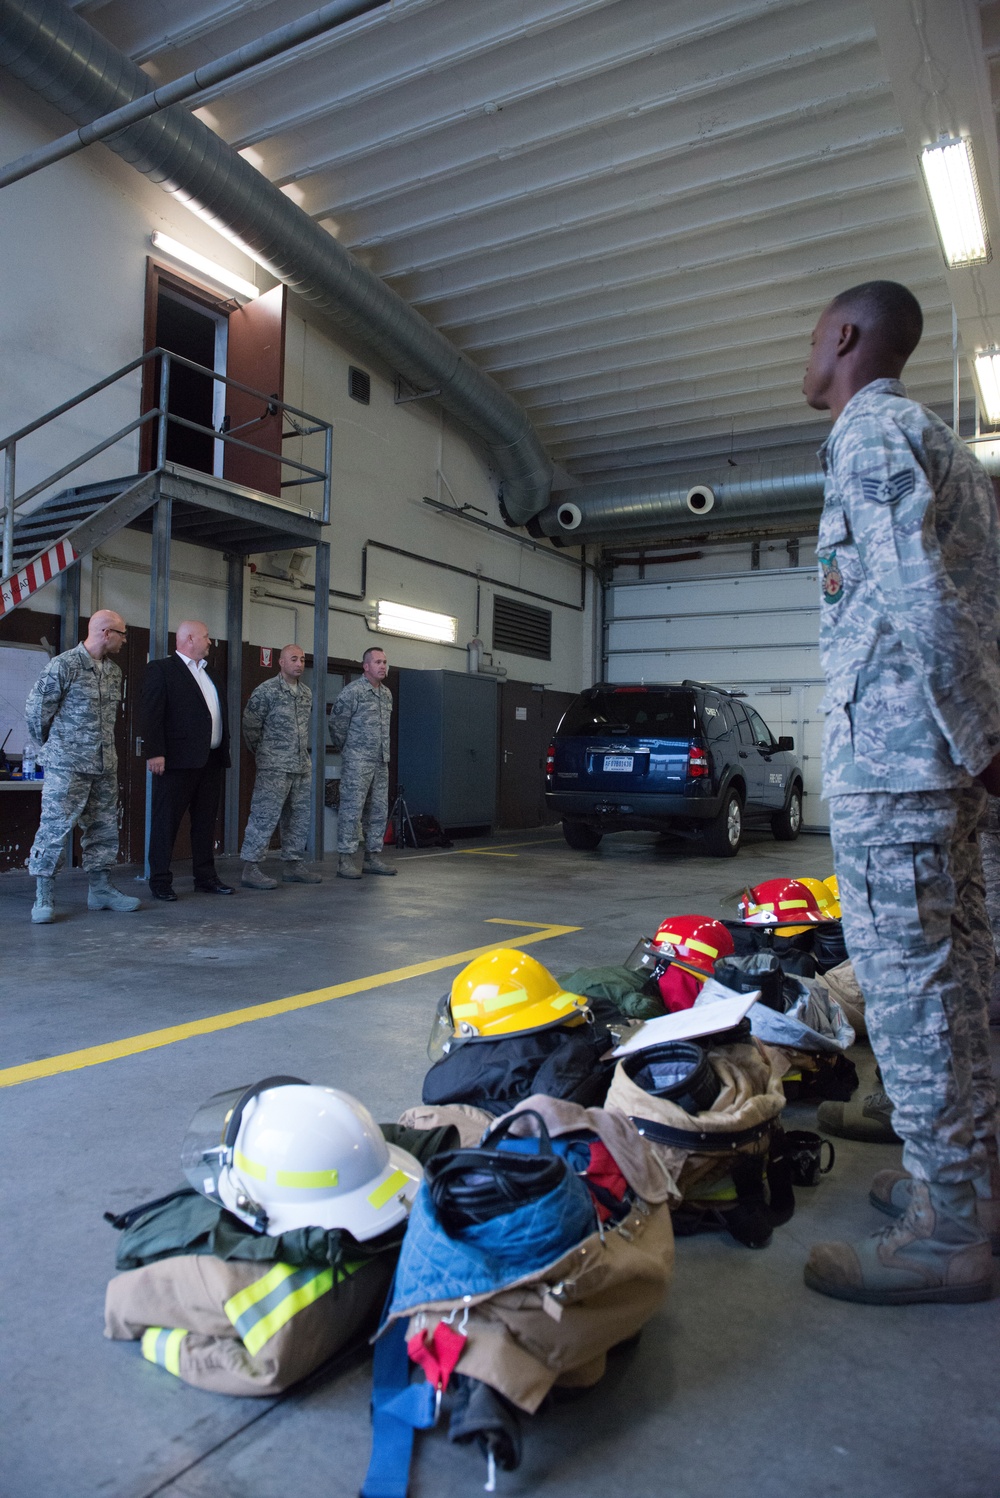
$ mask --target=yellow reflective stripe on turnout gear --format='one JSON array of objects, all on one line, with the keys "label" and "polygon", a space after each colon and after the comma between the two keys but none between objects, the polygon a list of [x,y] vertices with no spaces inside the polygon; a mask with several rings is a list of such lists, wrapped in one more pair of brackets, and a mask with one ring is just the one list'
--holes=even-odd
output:
[{"label": "yellow reflective stripe on turnout gear", "polygon": [[159,1327],[150,1327],[143,1334],[141,1341],[142,1356],[147,1360],[162,1367],[175,1376],[179,1376],[180,1350],[182,1341],[188,1334],[187,1330],[179,1328],[172,1329]]},{"label": "yellow reflective stripe on turnout gear", "polygon": [[276,1185],[302,1189],[319,1189],[338,1186],[339,1172],[335,1169],[313,1171],[293,1171],[277,1170],[275,1176]]},{"label": "yellow reflective stripe on turnout gear", "polygon": [[266,1182],[267,1174],[267,1167],[250,1159],[237,1150],[234,1154],[234,1162],[237,1168],[254,1179]]},{"label": "yellow reflective stripe on turnout gear", "polygon": [[[225,1312],[250,1355],[256,1355],[270,1339],[300,1311],[326,1294],[333,1286],[333,1268],[299,1267],[278,1262],[262,1278],[230,1298],[224,1305]],[[351,1273],[359,1265],[345,1266],[345,1273]]]},{"label": "yellow reflective stripe on turnout gear", "polygon": [[401,1170],[397,1170],[391,1175],[367,1197],[368,1203],[377,1210],[383,1206],[400,1190],[406,1186],[410,1178]]}]

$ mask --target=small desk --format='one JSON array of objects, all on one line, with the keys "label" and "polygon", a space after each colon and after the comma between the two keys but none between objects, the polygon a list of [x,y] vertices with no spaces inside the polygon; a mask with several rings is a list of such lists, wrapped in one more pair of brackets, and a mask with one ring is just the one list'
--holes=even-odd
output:
[{"label": "small desk", "polygon": [[0,870],[20,869],[24,867],[39,825],[43,780],[0,780]]}]

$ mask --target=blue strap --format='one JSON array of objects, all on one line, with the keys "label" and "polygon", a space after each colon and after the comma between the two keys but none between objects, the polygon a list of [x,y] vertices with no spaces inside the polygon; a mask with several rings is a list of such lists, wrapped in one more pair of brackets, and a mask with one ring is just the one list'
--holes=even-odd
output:
[{"label": "blue strap", "polygon": [[376,1342],[374,1355],[372,1408],[373,1440],[370,1462],[360,1493],[360,1498],[406,1498],[415,1429],[429,1429],[436,1420],[436,1391],[426,1382],[409,1384],[410,1368],[405,1336],[406,1318],[396,1321]]}]

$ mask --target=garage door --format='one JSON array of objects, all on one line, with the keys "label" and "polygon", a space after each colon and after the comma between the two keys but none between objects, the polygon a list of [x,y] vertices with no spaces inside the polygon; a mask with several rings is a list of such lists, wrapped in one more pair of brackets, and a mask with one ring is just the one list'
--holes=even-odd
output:
[{"label": "garage door", "polygon": [[827,806],[821,798],[821,718],[817,710],[824,691],[818,651],[819,603],[815,568],[805,567],[680,579],[673,582],[631,582],[614,585],[608,590],[607,679],[615,683],[661,683],[695,679],[740,691],[761,714],[776,735],[791,734],[804,771],[804,826],[818,830],[828,828]]}]

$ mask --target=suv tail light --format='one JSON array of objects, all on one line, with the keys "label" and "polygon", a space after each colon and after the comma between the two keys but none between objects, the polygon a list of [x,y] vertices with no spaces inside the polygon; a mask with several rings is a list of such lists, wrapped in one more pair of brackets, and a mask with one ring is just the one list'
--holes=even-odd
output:
[{"label": "suv tail light", "polygon": [[552,776],[554,772],[555,758],[555,744],[553,743],[548,747],[545,764],[545,772],[547,776]]},{"label": "suv tail light", "polygon": [[709,775],[710,769],[706,748],[693,744],[689,749],[688,756],[688,778],[701,778]]}]

